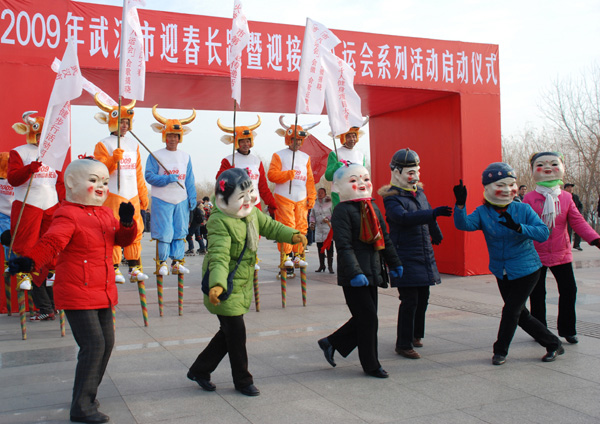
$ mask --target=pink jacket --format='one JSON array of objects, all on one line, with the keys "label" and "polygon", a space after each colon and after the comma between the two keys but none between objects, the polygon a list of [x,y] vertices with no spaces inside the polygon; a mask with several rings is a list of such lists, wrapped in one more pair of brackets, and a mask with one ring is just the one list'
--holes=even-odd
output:
[{"label": "pink jacket", "polygon": [[[547,241],[540,243],[534,241],[535,248],[544,266],[550,267],[567,263],[572,262],[572,254],[570,241],[567,228],[567,222],[582,239],[589,243],[594,240],[599,239],[600,237],[586,221],[577,209],[572,199],[572,195],[562,190],[559,198],[561,209],[561,214],[556,217],[555,224],[555,228],[551,229],[550,236]],[[541,218],[545,197],[536,191],[533,191],[526,194],[523,200],[524,203],[528,203]]]}]

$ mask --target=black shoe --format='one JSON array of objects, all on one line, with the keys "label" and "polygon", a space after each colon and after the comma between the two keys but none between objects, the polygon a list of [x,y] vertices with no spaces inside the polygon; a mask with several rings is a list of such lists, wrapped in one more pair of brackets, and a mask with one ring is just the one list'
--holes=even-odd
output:
[{"label": "black shoe", "polygon": [[237,388],[235,389],[244,395],[249,396],[257,396],[261,395],[259,390],[254,384],[250,384],[250,385],[240,388],[235,387]]},{"label": "black shoe", "polygon": [[494,354],[492,360],[492,364],[495,365],[503,365],[506,361],[506,356],[497,354]]},{"label": "black shoe", "polygon": [[332,267],[329,267],[329,272],[330,274],[334,274],[335,273]]},{"label": "black shoe", "polygon": [[325,269],[325,266],[322,266],[320,267],[316,270],[314,271],[318,273],[325,271],[326,267]]},{"label": "black shoe", "polygon": [[389,374],[384,370],[381,367],[376,370],[367,372],[366,373],[367,375],[378,378],[388,378],[389,376]]},{"label": "black shoe", "polygon": [[109,416],[98,411],[97,412],[91,415],[83,417],[70,416],[70,421],[74,422],[85,423],[106,423],[110,421],[110,417]]},{"label": "black shoe", "polygon": [[197,382],[197,383],[203,390],[208,391],[214,391],[216,390],[216,386],[209,380],[201,378],[195,376],[190,372],[187,373],[187,378],[193,381]]},{"label": "black shoe", "polygon": [[581,247],[578,246],[576,247],[573,248],[579,251],[582,251],[583,249]]},{"label": "black shoe", "polygon": [[544,362],[551,362],[555,361],[558,356],[564,354],[565,352],[563,345],[559,346],[557,350],[552,351],[548,351],[542,358],[543,363]]},{"label": "black shoe", "polygon": [[327,338],[323,338],[317,341],[319,346],[323,351],[325,358],[329,364],[333,367],[336,367],[336,364],[333,358],[335,350],[328,340]]},{"label": "black shoe", "polygon": [[568,343],[572,344],[576,344],[578,343],[578,339],[576,335],[572,335],[574,336],[566,336],[564,337]]}]

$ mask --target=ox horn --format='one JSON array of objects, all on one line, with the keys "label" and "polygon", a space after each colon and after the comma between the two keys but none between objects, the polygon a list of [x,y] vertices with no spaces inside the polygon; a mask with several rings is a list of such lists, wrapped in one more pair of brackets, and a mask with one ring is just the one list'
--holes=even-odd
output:
[{"label": "ox horn", "polygon": [[302,127],[304,131],[307,131],[311,129],[320,124],[320,121],[314,123],[306,125]]},{"label": "ox horn", "polygon": [[166,125],[167,121],[167,119],[166,119],[157,113],[156,109],[157,107],[157,105],[158,104],[154,105],[152,109],[152,113],[156,120],[160,123],[164,125]]},{"label": "ox horn", "polygon": [[30,115],[38,113],[37,111],[27,111],[23,113],[22,118],[25,124],[33,125],[35,123],[35,119],[31,118]]},{"label": "ox horn", "polygon": [[99,94],[101,93],[97,93],[94,95],[94,99],[96,104],[99,108],[105,112],[109,113],[112,111],[112,107],[104,103],[99,99]]},{"label": "ox horn", "polygon": [[233,128],[231,127],[227,127],[222,124],[221,125],[220,118],[218,118],[217,123],[218,127],[223,131],[227,133],[233,134]]},{"label": "ox horn", "polygon": [[290,127],[291,126],[286,125],[283,120],[284,116],[285,115],[280,115],[279,120],[281,126],[287,131]]},{"label": "ox horn", "polygon": [[193,121],[196,117],[196,113],[195,109],[192,109],[192,116],[191,114],[188,118],[182,119],[180,121],[181,125],[185,125]]},{"label": "ox horn", "polygon": [[131,109],[135,106],[136,102],[135,98],[134,100],[131,101],[129,105],[123,106],[126,110],[130,110]]},{"label": "ox horn", "polygon": [[261,125],[261,119],[259,115],[257,115],[257,122],[255,124],[248,127],[250,131],[253,131]]}]

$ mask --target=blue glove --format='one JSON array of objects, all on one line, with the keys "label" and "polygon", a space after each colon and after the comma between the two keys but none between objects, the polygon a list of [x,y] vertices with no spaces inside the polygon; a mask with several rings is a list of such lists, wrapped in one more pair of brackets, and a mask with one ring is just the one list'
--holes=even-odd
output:
[{"label": "blue glove", "polygon": [[176,174],[169,174],[168,177],[168,183],[174,183],[178,182],[178,175]]},{"label": "blue glove", "polygon": [[359,274],[357,275],[351,279],[350,283],[352,287],[362,287],[370,285],[368,280],[364,274]]},{"label": "blue glove", "polygon": [[403,268],[404,267],[400,266],[392,270],[391,268],[389,271],[390,277],[392,277],[394,279],[399,279],[402,277],[403,273]]}]

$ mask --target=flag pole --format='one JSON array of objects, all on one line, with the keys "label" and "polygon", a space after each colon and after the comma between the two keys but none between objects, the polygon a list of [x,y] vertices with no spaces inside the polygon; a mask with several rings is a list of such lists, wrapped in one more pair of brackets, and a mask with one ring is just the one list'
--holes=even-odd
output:
[{"label": "flag pole", "polygon": [[[129,131],[129,135],[130,134],[138,141],[141,146],[145,148],[148,153],[155,159],[159,166],[161,166],[166,173],[170,175],[170,172],[150,150],[137,136],[133,131]],[[179,181],[175,182],[183,189],[185,189],[185,188]]]},{"label": "flag pole", "polygon": [[[117,141],[117,148],[121,149],[120,148],[120,142],[121,136],[120,136],[121,114],[121,110],[122,98],[120,94],[119,95],[118,114]],[[117,193],[120,194],[120,161],[118,161],[117,164]],[[131,126],[131,121],[130,124]]]},{"label": "flag pole", "polygon": [[[295,117],[294,131],[294,135],[292,140],[292,144],[296,143],[297,137],[298,114],[296,114]],[[293,154],[292,159],[291,170],[294,170],[295,155],[296,149],[293,149]],[[289,194],[291,194],[292,188],[292,184],[293,180],[290,180],[289,187]]]},{"label": "flag pole", "polygon": [[237,102],[234,98],[233,120],[233,142],[232,163],[232,167],[236,168],[235,167],[235,165],[236,137],[236,110]]}]

